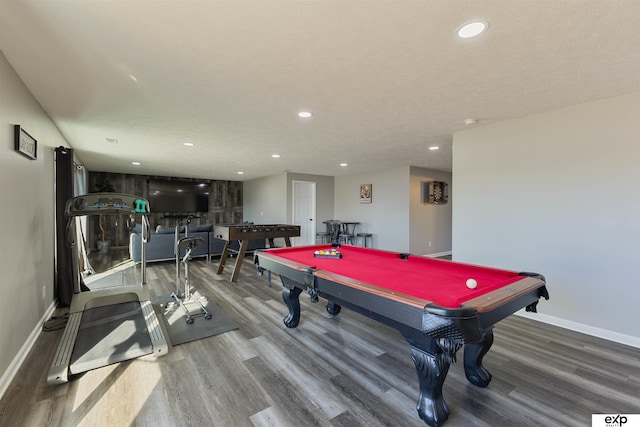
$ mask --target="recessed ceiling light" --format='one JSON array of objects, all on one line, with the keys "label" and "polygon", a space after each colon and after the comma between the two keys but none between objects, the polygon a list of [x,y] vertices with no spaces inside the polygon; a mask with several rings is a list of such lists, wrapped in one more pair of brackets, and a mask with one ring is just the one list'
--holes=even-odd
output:
[{"label": "recessed ceiling light", "polygon": [[272,154],[272,158],[280,158],[280,155],[278,154]]},{"label": "recessed ceiling light", "polygon": [[439,146],[431,146],[430,145],[429,150],[434,151],[439,149]]},{"label": "recessed ceiling light", "polygon": [[489,25],[487,21],[478,20],[480,21],[475,21],[467,23],[462,26],[458,29],[457,34],[460,38],[470,38],[475,37],[479,35],[487,30]]},{"label": "recessed ceiling light", "polygon": [[349,165],[346,163],[341,163],[340,165],[341,167],[345,167]]},{"label": "recessed ceiling light", "polygon": [[129,77],[132,81],[137,82],[138,82],[138,79],[132,74],[130,74]]},{"label": "recessed ceiling light", "polygon": [[105,138],[105,142],[111,144],[116,144],[118,143],[118,139],[112,138]]},{"label": "recessed ceiling light", "polygon": [[192,147],[194,146],[194,143],[189,142],[186,142],[182,144],[185,146]]},{"label": "recessed ceiling light", "polygon": [[237,174],[240,175],[244,174],[244,172],[242,171],[238,171]]},{"label": "recessed ceiling light", "polygon": [[478,120],[474,118],[468,118],[464,120],[464,124],[467,125],[471,125],[477,123]]},{"label": "recessed ceiling light", "polygon": [[308,118],[312,116],[312,113],[305,111],[303,111],[298,113],[298,116],[302,118]]},{"label": "recessed ceiling light", "polygon": [[136,165],[137,166],[141,165],[141,163],[136,161],[134,161],[133,160],[132,165]]}]

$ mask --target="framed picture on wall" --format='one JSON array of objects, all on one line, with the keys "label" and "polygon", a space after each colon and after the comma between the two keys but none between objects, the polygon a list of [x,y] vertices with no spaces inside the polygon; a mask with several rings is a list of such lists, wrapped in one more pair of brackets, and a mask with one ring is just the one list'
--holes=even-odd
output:
[{"label": "framed picture on wall", "polygon": [[372,203],[372,184],[361,184],[360,189],[360,203]]},{"label": "framed picture on wall", "polygon": [[37,141],[23,129],[20,125],[16,124],[14,127],[14,140],[15,150],[24,156],[32,160],[37,160]]}]

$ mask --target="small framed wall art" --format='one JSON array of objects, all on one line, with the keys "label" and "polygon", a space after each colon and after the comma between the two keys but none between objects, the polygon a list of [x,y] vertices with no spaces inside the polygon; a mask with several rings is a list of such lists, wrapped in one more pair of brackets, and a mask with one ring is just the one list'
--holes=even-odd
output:
[{"label": "small framed wall art", "polygon": [[361,184],[360,187],[360,203],[372,203],[372,184]]},{"label": "small framed wall art", "polygon": [[37,140],[27,133],[20,125],[16,124],[14,127],[14,136],[15,150],[21,154],[33,160],[37,160]]}]

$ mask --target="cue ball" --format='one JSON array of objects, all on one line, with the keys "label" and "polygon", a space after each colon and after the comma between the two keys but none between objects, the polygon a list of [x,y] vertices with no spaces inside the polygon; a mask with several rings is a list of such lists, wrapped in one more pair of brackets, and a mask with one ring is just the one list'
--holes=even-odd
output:
[{"label": "cue ball", "polygon": [[475,289],[477,286],[477,281],[474,279],[468,279],[466,282],[466,286],[470,289]]}]

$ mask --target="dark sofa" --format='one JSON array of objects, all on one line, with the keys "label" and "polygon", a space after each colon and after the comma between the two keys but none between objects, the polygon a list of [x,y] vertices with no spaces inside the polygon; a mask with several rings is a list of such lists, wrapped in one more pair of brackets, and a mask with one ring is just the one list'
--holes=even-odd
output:
[{"label": "dark sofa", "polygon": [[[175,260],[175,254],[174,249],[176,237],[175,236],[175,227],[158,226],[155,230],[150,231],[150,237],[146,246],[147,258],[147,262]],[[197,237],[202,238],[205,244],[192,251],[192,257],[206,257],[208,261],[214,256],[220,256],[224,249],[225,241],[217,238],[213,236],[213,224],[195,225],[189,224],[189,237]],[[130,257],[135,263],[141,262],[141,225],[137,224],[135,230],[130,235],[129,249]],[[267,247],[265,239],[258,239],[256,240],[251,240],[248,246],[248,251]],[[239,248],[239,243],[235,241],[231,243],[231,249],[236,252]],[[184,237],[184,227],[181,227],[179,239]],[[183,249],[179,255],[184,256],[185,252]]]}]

